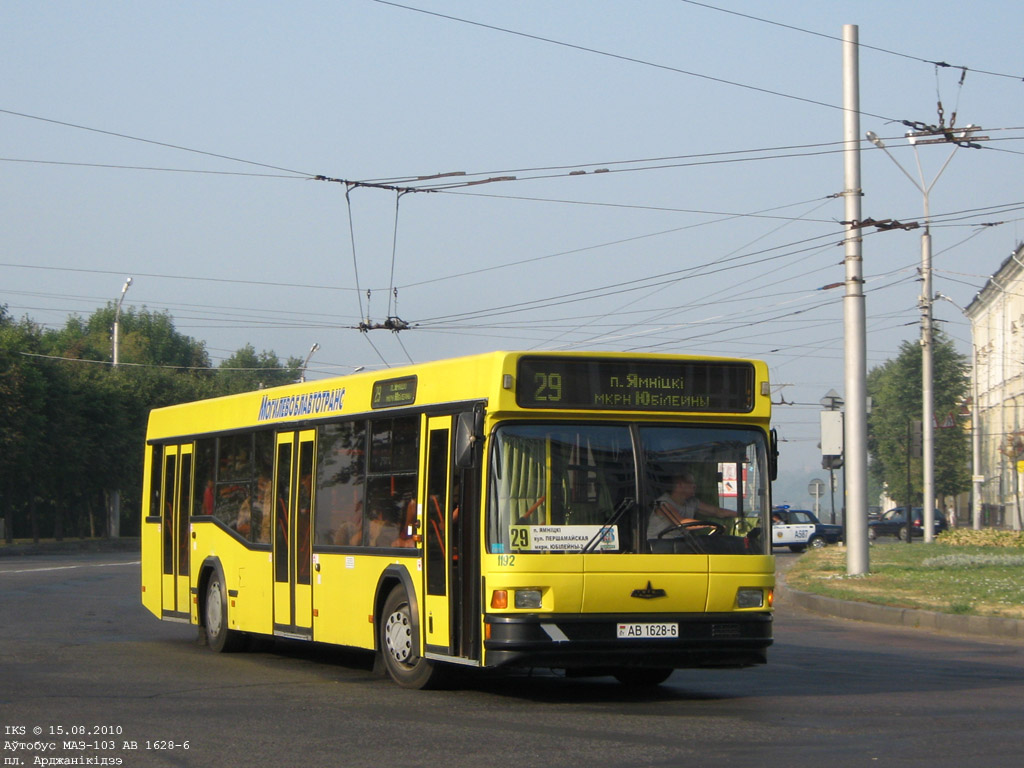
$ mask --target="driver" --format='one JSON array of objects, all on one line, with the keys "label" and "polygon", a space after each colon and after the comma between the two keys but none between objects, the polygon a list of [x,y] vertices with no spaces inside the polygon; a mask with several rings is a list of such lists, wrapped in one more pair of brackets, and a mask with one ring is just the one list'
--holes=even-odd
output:
[{"label": "driver", "polygon": [[[697,513],[711,517],[726,518],[735,517],[735,512],[705,503],[696,497],[696,483],[692,472],[683,471],[673,475],[670,490],[660,496],[656,501],[648,522],[647,533],[648,539],[657,539],[660,534],[672,528],[694,521]],[[682,531],[667,534],[666,538],[684,535]]]}]

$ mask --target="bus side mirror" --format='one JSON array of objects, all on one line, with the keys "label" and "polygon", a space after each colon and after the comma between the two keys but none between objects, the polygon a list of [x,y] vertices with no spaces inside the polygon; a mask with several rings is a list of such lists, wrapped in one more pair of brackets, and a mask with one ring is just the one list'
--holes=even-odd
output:
[{"label": "bus side mirror", "polygon": [[777,480],[778,474],[778,456],[779,456],[777,432],[773,427],[770,431],[769,469],[769,473],[771,481]]},{"label": "bus side mirror", "polygon": [[478,440],[482,438],[483,412],[478,410],[458,413],[457,418],[455,441],[455,466],[464,469],[475,466],[476,453],[475,448]]}]

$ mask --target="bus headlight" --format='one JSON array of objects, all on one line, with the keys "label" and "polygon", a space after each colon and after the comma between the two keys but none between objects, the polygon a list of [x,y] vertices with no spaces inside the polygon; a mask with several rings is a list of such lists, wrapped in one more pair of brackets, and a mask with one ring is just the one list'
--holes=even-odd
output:
[{"label": "bus headlight", "polygon": [[514,603],[516,609],[540,609],[542,604],[542,591],[539,589],[516,589]]},{"label": "bus headlight", "polygon": [[738,608],[760,608],[764,606],[764,591],[759,588],[739,588],[737,592],[736,604]]}]

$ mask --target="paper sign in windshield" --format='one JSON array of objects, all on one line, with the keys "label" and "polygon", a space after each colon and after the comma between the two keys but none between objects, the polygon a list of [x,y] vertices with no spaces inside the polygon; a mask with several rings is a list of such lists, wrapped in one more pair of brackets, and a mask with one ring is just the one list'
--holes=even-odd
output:
[{"label": "paper sign in windshield", "polygon": [[590,551],[615,551],[619,550],[618,526],[582,525],[563,525],[559,526],[511,526],[510,531],[511,549],[553,552],[582,552],[593,540],[598,540],[590,547]]}]

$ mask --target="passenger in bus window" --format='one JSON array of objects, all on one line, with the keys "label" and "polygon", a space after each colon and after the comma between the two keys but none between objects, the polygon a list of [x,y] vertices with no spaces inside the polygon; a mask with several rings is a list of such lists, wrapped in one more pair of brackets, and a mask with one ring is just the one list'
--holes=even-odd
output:
[{"label": "passenger in bus window", "polygon": [[691,471],[683,471],[672,475],[670,488],[657,499],[649,519],[647,535],[648,539],[656,539],[664,532],[672,528],[697,519],[697,515],[720,518],[730,518],[736,516],[733,511],[708,504],[697,498],[695,477]]},{"label": "passenger in bus window", "polygon": [[234,527],[239,534],[247,539],[250,537],[252,526],[251,501],[248,495],[243,501],[239,507],[238,515]]},{"label": "passenger in bus window", "polygon": [[351,505],[337,509],[332,513],[334,527],[329,532],[329,543],[340,546],[360,546],[362,542],[362,502],[357,500]]},{"label": "passenger in bus window", "polygon": [[411,498],[405,505],[405,510],[401,524],[398,529],[398,535],[393,545],[398,547],[413,548],[417,546],[417,542],[415,536],[418,528],[417,513],[417,503],[415,498]]},{"label": "passenger in bus window", "polygon": [[368,545],[378,547],[392,547],[398,536],[398,527],[393,510],[383,509],[377,505],[370,510],[369,527],[369,536]]},{"label": "passenger in bus window", "polygon": [[205,486],[203,494],[203,502],[202,504],[203,514],[211,516],[214,514],[214,483],[212,479],[208,479]]},{"label": "passenger in bus window", "polygon": [[260,543],[269,543],[271,534],[274,504],[272,485],[268,474],[261,474],[257,480],[257,491],[252,510],[253,526],[257,532],[254,540]]}]

